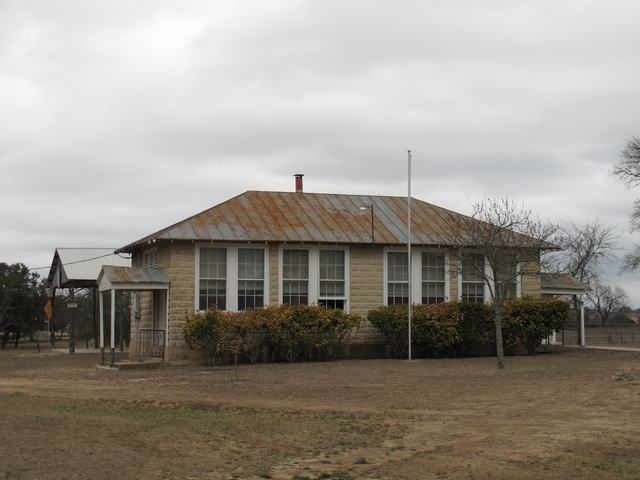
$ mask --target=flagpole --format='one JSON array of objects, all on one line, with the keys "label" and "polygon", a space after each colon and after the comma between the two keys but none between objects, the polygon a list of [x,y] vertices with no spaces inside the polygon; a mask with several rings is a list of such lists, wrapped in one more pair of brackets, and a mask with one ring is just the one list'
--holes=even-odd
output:
[{"label": "flagpole", "polygon": [[408,222],[408,230],[407,235],[408,241],[407,245],[408,257],[408,360],[412,361],[412,335],[411,331],[412,315],[412,269],[411,246],[411,150],[408,150],[408,195],[407,199],[408,203],[408,210],[407,214]]}]

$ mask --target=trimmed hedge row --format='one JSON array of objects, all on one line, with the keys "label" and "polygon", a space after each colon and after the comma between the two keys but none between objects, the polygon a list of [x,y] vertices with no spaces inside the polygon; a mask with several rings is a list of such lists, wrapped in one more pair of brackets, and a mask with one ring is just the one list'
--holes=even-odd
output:
[{"label": "trimmed hedge row", "polygon": [[223,353],[232,353],[236,364],[240,354],[246,354],[252,364],[258,360],[265,346],[269,346],[283,353],[287,361],[292,362],[309,347],[319,348],[328,359],[335,359],[342,345],[347,341],[352,330],[360,325],[362,318],[338,309],[326,309],[320,306],[294,305],[282,305],[270,307],[250,309],[240,312],[223,312],[214,306],[202,313],[197,313],[187,317],[184,330],[184,338],[191,349],[203,352],[213,359],[215,365],[219,364]]},{"label": "trimmed hedge row", "polygon": [[[417,344],[429,349],[436,358],[443,348],[452,348],[463,347],[467,355],[474,356],[480,347],[495,344],[494,310],[491,304],[463,302],[447,302],[438,304],[427,305],[417,304],[412,307],[412,340]],[[555,299],[517,298],[506,302],[502,311],[502,327],[504,347],[512,347],[522,342],[531,356],[541,342],[555,331],[562,329],[568,320],[569,304],[564,301]],[[367,318],[384,337],[391,347],[396,358],[404,357],[408,344],[408,305],[403,305],[383,306],[369,312]]]}]

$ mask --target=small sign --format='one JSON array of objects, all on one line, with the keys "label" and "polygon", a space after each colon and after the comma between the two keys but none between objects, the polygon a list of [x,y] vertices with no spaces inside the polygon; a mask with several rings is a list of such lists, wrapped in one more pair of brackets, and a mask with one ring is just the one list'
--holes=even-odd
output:
[{"label": "small sign", "polygon": [[52,313],[52,307],[50,299],[45,306],[44,309],[45,314],[46,314],[48,319],[51,319]]},{"label": "small sign", "polygon": [[68,303],[67,306],[67,308],[77,308],[77,303]]}]

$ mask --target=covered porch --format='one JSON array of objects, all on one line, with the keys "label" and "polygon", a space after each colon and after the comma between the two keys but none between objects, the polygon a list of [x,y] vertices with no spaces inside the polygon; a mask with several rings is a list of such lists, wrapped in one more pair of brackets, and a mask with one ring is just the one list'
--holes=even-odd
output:
[{"label": "covered porch", "polygon": [[[581,348],[585,346],[585,338],[584,305],[583,296],[586,294],[587,286],[580,282],[569,274],[559,274],[541,273],[541,297],[569,296],[573,297],[574,301],[578,308],[579,334],[580,344]],[[552,343],[556,341],[554,332]]]},{"label": "covered porch", "polygon": [[[132,334],[133,358],[140,361],[142,356],[158,357],[166,361],[166,340],[168,336],[169,291],[170,281],[165,272],[160,268],[109,266],[103,266],[97,281],[100,294],[100,365],[104,367],[105,361],[104,315],[105,305],[104,299],[105,293],[110,292],[111,304],[110,314],[111,334],[110,343],[111,357],[110,366],[114,369],[115,357],[115,292],[120,290],[134,292],[134,328]],[[144,292],[151,292],[151,328],[140,329],[142,310],[140,294]]]}]

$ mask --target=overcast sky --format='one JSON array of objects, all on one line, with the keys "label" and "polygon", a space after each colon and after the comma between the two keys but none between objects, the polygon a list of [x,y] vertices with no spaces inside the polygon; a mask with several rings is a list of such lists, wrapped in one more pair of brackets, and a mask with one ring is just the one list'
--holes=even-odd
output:
[{"label": "overcast sky", "polygon": [[[56,1],[0,0],[0,262],[22,262],[33,268],[50,265],[56,247],[119,247],[248,190],[293,191],[295,173],[303,173],[306,192],[395,195],[407,194],[407,149],[413,152],[412,193],[414,197],[469,215],[474,200],[509,196],[544,219],[583,223],[598,218],[618,229],[625,249],[640,237],[627,231],[629,212],[640,190],[628,190],[608,175],[627,139],[640,135],[640,4],[637,0],[333,1]],[[640,308],[639,276],[617,276],[614,267],[607,278],[627,289]]]}]

